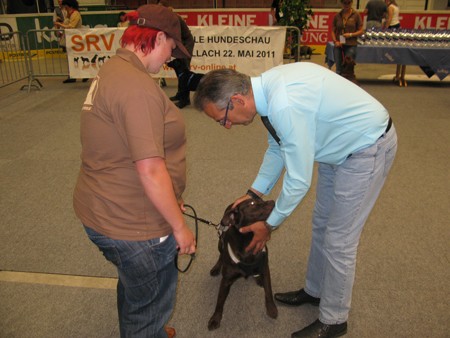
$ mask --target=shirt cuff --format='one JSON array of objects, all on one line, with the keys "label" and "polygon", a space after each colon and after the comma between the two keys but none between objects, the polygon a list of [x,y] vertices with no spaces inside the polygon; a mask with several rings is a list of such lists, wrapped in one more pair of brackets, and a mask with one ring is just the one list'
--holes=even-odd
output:
[{"label": "shirt cuff", "polygon": [[277,213],[275,209],[274,209],[266,221],[272,228],[274,231],[285,219],[286,218],[282,216]]}]

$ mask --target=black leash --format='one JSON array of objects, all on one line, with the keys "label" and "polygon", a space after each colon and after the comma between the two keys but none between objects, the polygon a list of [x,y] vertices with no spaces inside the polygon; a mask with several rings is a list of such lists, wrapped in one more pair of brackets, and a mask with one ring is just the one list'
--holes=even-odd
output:
[{"label": "black leash", "polygon": [[[208,225],[213,226],[217,229],[216,230],[220,231],[221,226],[220,224],[216,224],[202,218],[198,217],[196,212],[194,208],[190,205],[184,203],[184,207],[191,210],[191,213],[189,213],[183,212],[183,214],[195,220],[195,239],[197,244],[198,242],[198,223],[199,221]],[[180,269],[178,263],[178,255],[175,256],[175,258],[174,262],[176,267],[179,272],[184,273],[188,270],[192,263],[195,258],[195,253],[192,253],[189,262],[186,267],[185,269]]]}]

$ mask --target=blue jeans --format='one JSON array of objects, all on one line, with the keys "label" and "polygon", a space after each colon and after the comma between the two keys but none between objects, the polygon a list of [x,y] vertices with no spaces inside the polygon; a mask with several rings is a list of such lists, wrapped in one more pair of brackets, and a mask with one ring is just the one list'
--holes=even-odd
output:
[{"label": "blue jeans", "polygon": [[342,74],[343,55],[351,57],[354,61],[356,58],[357,50],[357,46],[342,45],[341,47],[335,47],[334,50],[334,57],[336,68],[336,73],[338,74]]},{"label": "blue jeans", "polygon": [[175,240],[172,234],[161,243],[159,238],[143,241],[133,241],[115,240],[105,236],[85,226],[85,230],[92,242],[96,244],[107,260],[111,262],[116,266],[118,271],[117,300],[118,313],[121,337],[146,338],[167,338],[164,327],[170,317],[174,307],[178,274],[174,262],[174,258],[177,253]]},{"label": "blue jeans", "polygon": [[352,290],[354,281],[357,250],[361,233],[364,225],[378,197],[394,159],[397,148],[397,136],[393,125],[389,131],[380,137],[374,145],[354,153],[341,165],[319,164],[316,202],[313,214],[312,228],[312,240],[307,270],[305,291],[312,296],[321,298],[319,320],[325,324],[338,324],[347,321],[351,303]]}]

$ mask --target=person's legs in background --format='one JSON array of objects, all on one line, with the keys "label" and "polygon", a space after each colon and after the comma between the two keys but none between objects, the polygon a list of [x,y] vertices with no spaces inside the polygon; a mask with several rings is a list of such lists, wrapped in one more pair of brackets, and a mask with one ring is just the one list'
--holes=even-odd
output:
[{"label": "person's legs in background", "polygon": [[348,57],[351,57],[354,61],[356,58],[357,50],[357,46],[352,46],[344,45],[344,55]]},{"label": "person's legs in background", "polygon": [[340,75],[342,71],[343,55],[343,47],[334,47],[334,56],[336,71],[336,73]]},{"label": "person's legs in background", "polygon": [[173,101],[178,101],[176,104],[180,109],[190,104],[190,92],[188,88],[188,84],[190,73],[190,60],[186,59],[175,59],[168,63],[167,64],[168,66],[174,69],[178,80],[178,89],[176,95],[169,98]]}]

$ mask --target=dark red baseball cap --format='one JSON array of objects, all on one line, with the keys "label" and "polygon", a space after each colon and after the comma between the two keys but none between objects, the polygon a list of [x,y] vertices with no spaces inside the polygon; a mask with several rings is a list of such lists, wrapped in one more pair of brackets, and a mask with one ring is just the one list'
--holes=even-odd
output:
[{"label": "dark red baseball cap", "polygon": [[137,9],[139,19],[130,21],[130,25],[134,25],[157,29],[165,33],[175,41],[177,47],[172,51],[172,56],[176,58],[191,58],[190,54],[182,44],[181,34],[180,17],[168,8],[160,5],[143,5]]}]

